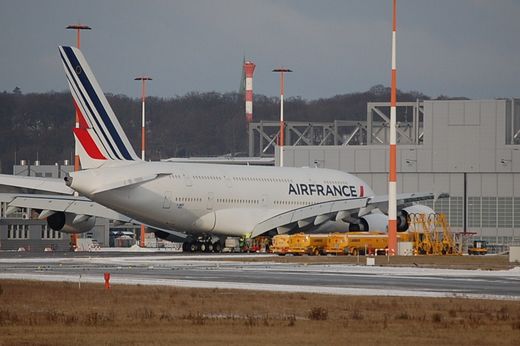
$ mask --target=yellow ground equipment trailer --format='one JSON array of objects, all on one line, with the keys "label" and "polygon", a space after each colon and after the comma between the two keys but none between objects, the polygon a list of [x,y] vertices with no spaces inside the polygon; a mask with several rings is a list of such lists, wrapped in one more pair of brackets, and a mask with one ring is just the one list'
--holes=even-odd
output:
[{"label": "yellow ground equipment trailer", "polygon": [[[355,255],[360,254],[385,254],[388,243],[388,238],[386,233],[382,232],[349,232],[347,233],[317,234],[305,234],[301,233],[290,235],[278,235],[273,237],[273,244],[271,248],[271,252],[281,255],[289,254],[298,255],[308,254],[306,255],[347,254]],[[399,237],[408,239],[408,234],[399,234]]]},{"label": "yellow ground equipment trailer", "polygon": [[289,253],[290,248],[289,247],[289,241],[290,235],[286,234],[280,234],[282,235],[277,235],[272,238],[272,244],[270,248],[271,252],[281,255],[285,255],[285,254]]},{"label": "yellow ground equipment trailer", "polygon": [[[278,235],[273,237],[272,252],[281,255],[290,254],[299,255],[308,254],[306,255],[336,254],[361,255],[370,254],[384,255],[388,246],[388,237],[386,232],[352,232],[325,234],[307,234],[301,233],[290,235]],[[444,214],[410,214],[409,219],[410,229],[405,232],[398,232],[397,236],[400,243],[409,242],[414,255],[461,255],[461,247],[462,241],[457,241],[449,226]],[[476,250],[475,254],[484,252],[481,250]],[[477,244],[473,248],[478,249]]]},{"label": "yellow ground equipment trailer", "polygon": [[471,255],[483,255],[487,254],[488,251],[487,246],[487,241],[479,240],[474,240],[472,245],[468,249],[468,254]]},{"label": "yellow ground equipment trailer", "polygon": [[324,234],[310,234],[298,233],[290,236],[288,241],[289,245],[289,253],[296,255],[301,255],[305,254],[310,255],[318,255],[322,254],[325,247],[327,243],[327,239],[328,235]]},{"label": "yellow ground equipment trailer", "polygon": [[350,232],[345,234],[346,241],[346,245],[343,249],[342,253],[346,255],[366,255],[371,254],[384,255],[386,250],[388,247],[388,234],[381,232]]}]

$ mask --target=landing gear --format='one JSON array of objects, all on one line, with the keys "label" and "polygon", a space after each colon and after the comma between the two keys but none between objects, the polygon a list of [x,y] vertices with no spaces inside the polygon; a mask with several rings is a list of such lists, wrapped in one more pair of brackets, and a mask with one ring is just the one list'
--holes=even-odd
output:
[{"label": "landing gear", "polygon": [[183,247],[183,251],[188,252],[207,252],[205,253],[214,252],[222,252],[222,245],[220,240],[218,237],[214,237],[207,235],[202,235],[195,238],[194,237],[190,237],[184,242]]}]

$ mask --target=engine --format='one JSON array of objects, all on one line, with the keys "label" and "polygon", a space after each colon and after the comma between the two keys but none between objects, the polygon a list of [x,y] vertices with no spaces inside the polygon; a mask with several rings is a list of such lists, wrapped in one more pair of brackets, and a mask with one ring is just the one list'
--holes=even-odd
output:
[{"label": "engine", "polygon": [[96,221],[96,217],[87,215],[79,215],[71,213],[61,212],[56,212],[51,215],[47,217],[47,223],[50,228],[54,230],[66,233],[83,233],[91,230],[94,226]]},{"label": "engine", "polygon": [[386,231],[388,222],[388,217],[381,213],[372,213],[361,217],[358,219],[358,223],[350,223],[349,228],[349,232],[357,232],[380,231]]},{"label": "engine", "polygon": [[435,211],[429,207],[422,205],[413,205],[402,209],[398,212],[397,229],[400,232],[407,231],[409,227],[409,215],[414,214],[423,214],[428,215],[435,214]]},{"label": "engine", "polygon": [[[350,223],[349,228],[350,232],[385,231],[387,231],[388,219],[387,215],[380,213],[372,213],[359,218],[356,223]],[[409,215],[414,214],[424,214],[428,215],[436,213],[429,207],[422,205],[413,205],[397,211],[397,231],[402,232],[407,231],[409,227]]]}]

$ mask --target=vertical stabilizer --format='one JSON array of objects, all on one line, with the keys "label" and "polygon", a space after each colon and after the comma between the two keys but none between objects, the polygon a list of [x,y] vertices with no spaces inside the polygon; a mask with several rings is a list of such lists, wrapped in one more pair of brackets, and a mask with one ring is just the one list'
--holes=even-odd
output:
[{"label": "vertical stabilizer", "polygon": [[80,144],[78,150],[83,169],[100,167],[106,160],[131,161],[139,160],[107,100],[93,74],[81,51],[75,47],[60,46],[59,51],[76,109],[79,115],[79,128],[74,129],[75,140]]}]

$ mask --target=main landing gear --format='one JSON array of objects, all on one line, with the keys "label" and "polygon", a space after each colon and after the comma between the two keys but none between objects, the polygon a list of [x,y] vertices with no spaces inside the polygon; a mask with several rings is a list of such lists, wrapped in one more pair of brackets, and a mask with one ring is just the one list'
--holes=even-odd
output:
[{"label": "main landing gear", "polygon": [[221,252],[223,247],[221,241],[218,237],[207,235],[199,235],[201,236],[187,238],[183,245],[183,252],[205,252],[207,253],[214,252],[218,253]]}]

